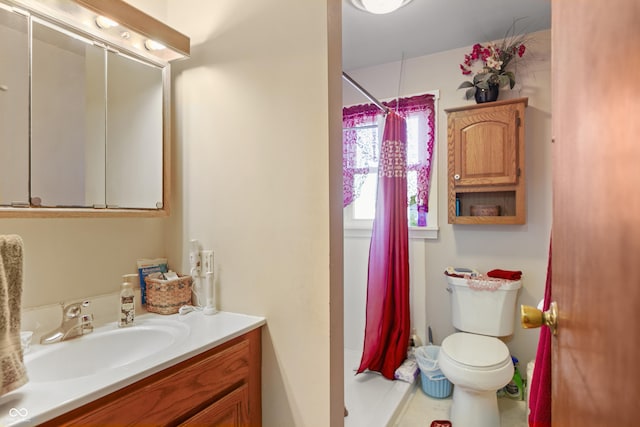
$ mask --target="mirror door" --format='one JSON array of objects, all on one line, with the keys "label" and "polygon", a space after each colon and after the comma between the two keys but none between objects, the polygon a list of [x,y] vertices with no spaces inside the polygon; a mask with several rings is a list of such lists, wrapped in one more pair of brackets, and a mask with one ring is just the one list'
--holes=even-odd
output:
[{"label": "mirror door", "polygon": [[32,22],[31,169],[31,204],[35,206],[90,207],[105,207],[105,95],[106,89],[105,66],[105,49],[84,38],[34,18]]},{"label": "mirror door", "polygon": [[117,52],[109,51],[107,59],[107,101],[106,202],[108,207],[154,209],[163,207],[163,69],[142,62]]},{"label": "mirror door", "polygon": [[[93,8],[85,9],[69,1],[61,11],[37,2],[28,2],[24,9],[13,7],[13,1],[0,0],[0,216],[29,215],[66,215],[65,207],[87,215],[110,209],[118,215],[127,210],[143,215],[167,212],[164,199],[169,191],[165,179],[169,153],[163,151],[168,145],[168,116],[169,60],[185,56],[172,48],[149,44],[150,38],[119,24],[102,26]],[[125,21],[152,27],[160,34],[168,37],[188,52],[188,38],[122,4],[116,11],[128,10],[131,16],[119,16]]]},{"label": "mirror door", "polygon": [[0,64],[0,206],[24,206],[29,204],[29,66],[28,18],[0,6]]}]

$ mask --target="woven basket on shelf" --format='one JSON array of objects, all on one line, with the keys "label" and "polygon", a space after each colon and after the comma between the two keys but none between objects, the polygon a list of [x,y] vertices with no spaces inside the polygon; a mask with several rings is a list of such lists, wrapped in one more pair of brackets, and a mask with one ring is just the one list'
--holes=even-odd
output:
[{"label": "woven basket on shelf", "polygon": [[173,314],[178,312],[180,307],[184,305],[191,304],[192,296],[192,276],[182,276],[177,279],[169,280],[153,279],[155,278],[145,277],[146,289],[146,307],[147,311],[161,314]]}]

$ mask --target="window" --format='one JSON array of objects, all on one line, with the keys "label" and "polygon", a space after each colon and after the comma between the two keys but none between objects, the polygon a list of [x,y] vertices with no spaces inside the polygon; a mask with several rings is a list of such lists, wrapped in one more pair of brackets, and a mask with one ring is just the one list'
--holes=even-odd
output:
[{"label": "window", "polygon": [[[375,106],[355,106],[343,110],[344,125],[343,129],[344,181],[345,229],[370,229],[375,215],[378,162],[384,123],[384,117]],[[417,234],[415,230],[430,230],[434,236],[437,231],[437,186],[433,182],[436,178],[436,174],[432,167],[435,159],[435,97],[432,93],[415,97],[401,99],[398,111],[404,115],[407,123],[407,154],[408,218],[410,227],[417,227],[417,205],[423,205],[428,208],[427,227],[411,228],[411,234]],[[390,108],[395,108],[392,101]]]}]

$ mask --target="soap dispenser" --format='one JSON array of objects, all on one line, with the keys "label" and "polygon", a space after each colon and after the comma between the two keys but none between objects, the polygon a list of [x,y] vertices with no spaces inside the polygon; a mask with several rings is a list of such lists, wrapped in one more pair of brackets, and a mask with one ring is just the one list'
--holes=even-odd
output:
[{"label": "soap dispenser", "polygon": [[123,327],[129,326],[133,324],[135,316],[135,301],[134,303],[135,296],[133,288],[138,279],[138,274],[128,274],[123,276],[123,282],[121,286],[120,298],[119,302],[120,310],[118,326]]}]

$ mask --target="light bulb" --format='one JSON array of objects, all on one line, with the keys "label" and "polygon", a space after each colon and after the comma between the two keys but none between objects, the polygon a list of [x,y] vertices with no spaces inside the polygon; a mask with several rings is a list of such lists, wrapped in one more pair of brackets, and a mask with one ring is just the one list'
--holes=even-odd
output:
[{"label": "light bulb", "polygon": [[157,50],[161,50],[166,48],[166,46],[161,43],[158,42],[150,39],[148,39],[144,42],[145,48],[151,51]]},{"label": "light bulb", "polygon": [[362,3],[366,10],[372,13],[377,14],[384,14],[389,13],[394,11],[403,5],[404,0],[362,0]]},{"label": "light bulb", "polygon": [[107,29],[115,27],[119,25],[116,21],[113,20],[103,16],[97,16],[95,20],[96,25],[100,28],[105,29]]}]

